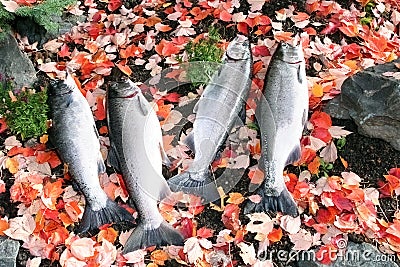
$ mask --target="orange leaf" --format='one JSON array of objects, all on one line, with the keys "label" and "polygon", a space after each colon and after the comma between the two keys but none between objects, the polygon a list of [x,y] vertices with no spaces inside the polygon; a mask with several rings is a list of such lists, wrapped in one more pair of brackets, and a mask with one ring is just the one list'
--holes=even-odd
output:
[{"label": "orange leaf", "polygon": [[213,236],[213,230],[205,227],[203,227],[197,230],[197,236],[200,237],[205,238],[209,238]]},{"label": "orange leaf", "polygon": [[128,76],[131,76],[132,72],[131,68],[128,66],[124,64],[126,63],[119,62],[121,63],[117,63],[116,65],[119,69],[121,71]]},{"label": "orange leaf", "polygon": [[275,228],[269,233],[267,237],[268,237],[268,239],[272,242],[276,242],[280,241],[283,235],[282,230],[280,227],[279,228]]},{"label": "orange leaf", "polygon": [[247,23],[243,22],[240,22],[237,24],[237,28],[239,32],[245,35],[248,35],[248,27]]},{"label": "orange leaf", "polygon": [[339,157],[342,163],[342,164],[346,170],[348,167],[348,163],[344,158],[340,156],[341,157]]},{"label": "orange leaf", "polygon": [[339,30],[347,36],[350,37],[354,37],[358,36],[359,32],[357,25],[353,23],[347,22],[346,21],[344,25],[343,22],[341,27],[339,27]]},{"label": "orange leaf", "polygon": [[1,236],[5,234],[4,233],[3,231],[7,230],[9,228],[9,224],[6,219],[1,218],[0,221],[0,234]]},{"label": "orange leaf", "polygon": [[262,61],[261,60],[256,62],[253,65],[253,75],[257,74],[263,67],[264,66]]},{"label": "orange leaf", "polygon": [[324,112],[317,111],[313,113],[310,119],[310,121],[315,127],[319,127],[323,128],[328,129],[332,126],[332,121],[330,115]]},{"label": "orange leaf", "polygon": [[229,197],[227,201],[229,203],[235,204],[237,205],[241,204],[244,200],[244,198],[242,194],[238,193],[229,193]]},{"label": "orange leaf", "polygon": [[312,88],[312,94],[316,97],[322,97],[323,95],[323,88],[321,84],[315,83]]},{"label": "orange leaf", "polygon": [[320,163],[319,158],[320,157],[315,157],[313,161],[308,165],[308,170],[313,174],[318,174],[319,170]]},{"label": "orange leaf", "polygon": [[168,255],[165,251],[161,250],[156,250],[151,253],[151,259],[155,264],[164,266],[165,264],[164,262],[169,259]]},{"label": "orange leaf", "polygon": [[45,197],[50,198],[56,199],[62,194],[64,190],[62,188],[62,180],[57,180],[57,181],[52,183],[50,182],[46,183],[44,187],[43,192]]},{"label": "orange leaf", "polygon": [[110,243],[114,243],[118,235],[118,232],[111,227],[104,229],[100,231],[97,237],[97,241],[100,242],[101,242],[104,240],[106,240],[110,242]]},{"label": "orange leaf", "polygon": [[261,184],[261,183],[264,179],[264,172],[257,168],[249,171],[248,175],[251,181],[251,183],[256,184]]},{"label": "orange leaf", "polygon": [[146,20],[146,21],[145,25],[149,27],[151,27],[157,24],[157,23],[161,23],[162,20],[158,17],[154,16],[150,17]]},{"label": "orange leaf", "polygon": [[274,34],[274,38],[275,40],[284,42],[292,40],[292,37],[293,33],[291,32],[286,32],[280,31],[282,32],[277,32]]},{"label": "orange leaf", "polygon": [[7,130],[8,127],[4,118],[0,118],[0,133],[2,133]]}]

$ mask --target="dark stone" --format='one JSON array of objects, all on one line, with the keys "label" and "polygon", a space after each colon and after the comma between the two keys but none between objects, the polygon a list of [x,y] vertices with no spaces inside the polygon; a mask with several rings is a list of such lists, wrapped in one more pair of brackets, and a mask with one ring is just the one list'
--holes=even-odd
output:
[{"label": "dark stone", "polygon": [[15,39],[12,35],[8,35],[4,40],[0,42],[0,73],[7,76],[14,78],[16,86],[20,88],[24,86],[31,86],[36,79],[36,72],[32,63],[28,57],[22,52],[21,52]]},{"label": "dark stone", "polygon": [[57,16],[52,16],[52,22],[57,23],[58,27],[58,30],[54,32],[49,32],[42,26],[35,22],[32,18],[28,17],[18,17],[14,20],[13,29],[17,32],[22,36],[26,36],[31,44],[37,42],[39,49],[48,41],[66,33],[70,31],[73,26],[75,26],[79,22],[85,21],[86,17],[84,16],[77,16],[70,14],[66,15],[63,15],[63,17]]},{"label": "dark stone", "polygon": [[[398,265],[393,261],[398,257],[394,254],[384,254],[380,252],[377,248],[370,244],[366,243],[356,244],[358,243],[349,242],[346,249],[343,253],[339,252],[336,256],[332,256],[333,263],[326,265],[316,261],[316,259],[311,260],[309,255],[314,255],[316,251],[309,253],[305,252],[307,256],[297,262],[297,267],[352,267],[358,266],[367,267],[398,267]],[[301,252],[297,255],[302,255],[303,252]]]},{"label": "dark stone", "polygon": [[18,254],[19,248],[20,245],[18,241],[10,239],[4,237],[0,237],[0,267],[15,267],[16,265],[16,258]]},{"label": "dark stone", "polygon": [[383,139],[391,144],[395,149],[400,150],[400,80],[390,77],[384,76],[383,73],[388,72],[396,72],[400,71],[393,63],[400,63],[400,59],[393,62],[380,65],[374,66],[358,73],[346,79],[341,88],[341,95],[327,104],[325,111],[335,118],[343,119],[347,119],[351,118],[357,124],[359,133],[371,137]]}]

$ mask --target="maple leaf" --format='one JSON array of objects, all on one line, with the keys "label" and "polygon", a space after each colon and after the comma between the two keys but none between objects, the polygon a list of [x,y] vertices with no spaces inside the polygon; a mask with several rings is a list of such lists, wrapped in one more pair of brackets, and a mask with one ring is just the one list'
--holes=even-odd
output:
[{"label": "maple leaf", "polygon": [[80,260],[85,260],[85,258],[88,258],[93,256],[95,251],[94,246],[96,242],[89,238],[77,238],[77,239],[71,242],[70,247],[71,252],[73,256]]},{"label": "maple leaf", "polygon": [[200,259],[202,259],[204,254],[202,249],[197,238],[198,237],[190,237],[185,241],[184,246],[183,252],[186,253],[187,253],[188,260],[191,264],[195,263]]},{"label": "maple leaf", "polygon": [[105,240],[106,240],[111,243],[114,243],[116,239],[118,236],[118,232],[111,227],[107,227],[109,228],[103,229],[98,233],[97,238],[97,242],[102,242]]},{"label": "maple leaf", "polygon": [[10,237],[14,239],[25,241],[27,241],[29,237],[33,232],[36,227],[36,225],[35,221],[33,217],[25,214],[21,217],[19,217],[13,218],[8,221],[9,225],[9,228],[3,231],[3,233]]},{"label": "maple leaf", "polygon": [[289,234],[289,237],[291,241],[294,245],[293,250],[309,250],[310,248],[313,244],[313,238],[310,232],[304,229],[300,229],[300,231],[294,234]]},{"label": "maple leaf", "polygon": [[267,237],[269,241],[273,242],[277,242],[281,240],[281,239],[283,235],[282,230],[279,226],[279,228],[273,228],[271,232],[269,233],[268,233]]},{"label": "maple leaf", "polygon": [[52,210],[53,210],[57,209],[55,205],[58,198],[63,192],[62,186],[62,182],[61,180],[57,180],[57,181],[53,183],[49,182],[45,184],[41,198],[46,207]]},{"label": "maple leaf", "polygon": [[252,265],[256,263],[257,259],[256,260],[256,255],[255,250],[253,244],[249,245],[243,242],[242,242],[237,245],[240,249],[241,250],[240,255],[244,263]]},{"label": "maple leaf", "polygon": [[162,39],[159,44],[155,46],[155,51],[161,56],[167,57],[173,55],[173,54],[177,54],[179,53],[181,49],[172,42],[169,42],[164,39]]},{"label": "maple leaf", "polygon": [[288,32],[280,31],[279,32],[275,32],[274,35],[274,39],[280,42],[286,42],[292,40],[293,33],[292,32]]},{"label": "maple leaf", "polygon": [[238,205],[242,203],[245,200],[242,194],[238,193],[229,193],[229,197],[227,201],[227,203],[230,203]]},{"label": "maple leaf", "polygon": [[156,250],[152,252],[151,255],[150,259],[157,265],[165,265],[165,263],[164,262],[169,259],[169,257],[167,253],[165,251],[161,250]]},{"label": "maple leaf", "polygon": [[239,217],[240,209],[238,205],[232,204],[228,204],[225,208],[225,209],[222,215],[222,221],[226,228],[236,231],[240,228],[240,222]]},{"label": "maple leaf", "polygon": [[298,232],[300,229],[301,221],[300,216],[298,216],[295,218],[292,217],[288,215],[285,215],[281,217],[281,220],[280,225],[282,228],[283,229],[290,234],[294,234]]},{"label": "maple leaf", "polygon": [[209,238],[213,236],[213,234],[214,230],[204,227],[203,227],[197,230],[197,236],[203,238]]}]

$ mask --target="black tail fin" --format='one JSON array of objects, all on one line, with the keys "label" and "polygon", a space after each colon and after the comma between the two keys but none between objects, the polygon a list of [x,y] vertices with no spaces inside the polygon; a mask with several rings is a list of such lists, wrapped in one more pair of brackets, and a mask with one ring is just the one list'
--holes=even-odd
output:
[{"label": "black tail fin", "polygon": [[86,205],[83,215],[83,217],[77,230],[77,233],[81,233],[90,232],[97,229],[101,226],[105,224],[113,223],[117,223],[125,221],[133,221],[134,219],[132,215],[125,209],[113,201],[108,199],[105,207],[99,210],[95,211],[89,206],[91,205]]},{"label": "black tail fin", "polygon": [[[192,194],[198,196],[202,198],[203,204],[207,203],[212,202],[220,198],[219,192],[218,192],[216,184],[210,171],[202,172],[198,174],[194,174],[189,172],[182,173],[171,178],[167,181],[172,191],[176,192],[181,191],[188,194]],[[196,175],[195,180],[193,175]]]},{"label": "black tail fin", "polygon": [[134,230],[131,234],[126,243],[123,250],[123,254],[125,254],[136,250],[141,249],[152,246],[178,245],[183,245],[184,238],[179,232],[166,222],[164,220],[158,228],[154,229],[147,229],[146,224],[140,223]]},{"label": "black tail fin", "polygon": [[261,196],[262,200],[258,203],[251,202],[249,199],[244,208],[244,213],[247,214],[255,212],[262,212],[271,211],[275,212],[279,211],[284,214],[289,215],[293,217],[297,217],[299,215],[297,205],[294,200],[292,196],[286,187],[278,196],[270,196],[266,194],[264,186],[262,186],[257,190],[257,194]]}]

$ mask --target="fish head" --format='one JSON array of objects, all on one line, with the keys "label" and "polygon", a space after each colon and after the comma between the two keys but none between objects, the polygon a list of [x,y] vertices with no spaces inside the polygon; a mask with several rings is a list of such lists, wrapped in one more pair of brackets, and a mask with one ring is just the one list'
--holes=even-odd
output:
[{"label": "fish head", "polygon": [[73,78],[70,74],[68,74],[65,80],[58,79],[54,79],[50,81],[48,88],[48,94],[51,98],[52,97],[62,96],[72,92],[75,89],[77,89],[77,86]]},{"label": "fish head", "polygon": [[107,91],[108,97],[113,98],[131,98],[135,96],[140,93],[141,93],[141,89],[136,85],[128,78],[126,77],[122,77],[117,81],[111,82],[109,86]]},{"label": "fish head", "polygon": [[279,44],[273,56],[285,62],[293,64],[299,63],[304,61],[304,55],[301,43],[294,45],[292,45],[288,43],[282,43],[284,42],[280,43]]},{"label": "fish head", "polygon": [[224,59],[237,60],[245,60],[251,58],[250,43],[248,39],[248,38],[242,35],[239,35],[232,40],[228,46],[224,56],[226,58]]}]

